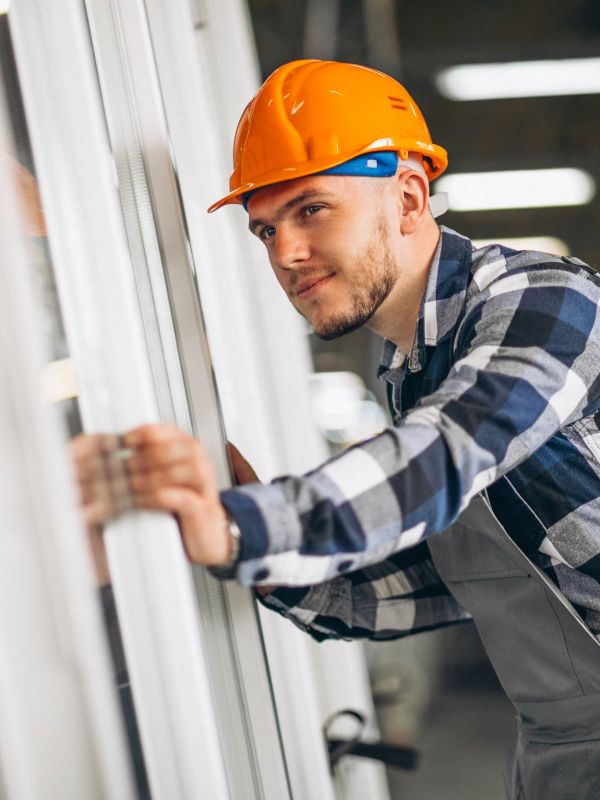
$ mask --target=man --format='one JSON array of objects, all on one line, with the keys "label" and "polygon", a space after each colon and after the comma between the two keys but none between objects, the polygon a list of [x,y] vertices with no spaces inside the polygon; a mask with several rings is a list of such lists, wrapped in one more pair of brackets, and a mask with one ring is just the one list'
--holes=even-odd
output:
[{"label": "man", "polygon": [[[600,798],[600,648],[594,634],[600,635],[600,373],[600,280],[583,262],[494,245],[476,250],[468,239],[437,225],[429,205],[429,184],[447,167],[446,151],[433,143],[420,111],[401,84],[364,66],[298,60],[272,74],[244,112],[236,135],[230,192],[209,210],[234,201],[247,208],[250,230],[264,243],[274,274],[291,301],[320,337],[331,339],[365,325],[385,339],[378,377],[386,381],[395,427],[342,453],[306,476],[280,478],[268,485],[253,483],[219,493],[212,466],[198,442],[167,425],[144,426],[123,436],[134,452],[129,464],[135,506],[175,512],[190,559],[259,589],[266,605],[285,615],[316,638],[345,637],[391,638],[474,618],[498,675],[519,713],[520,733],[506,786],[511,798]],[[85,503],[91,524],[106,518],[106,506],[88,489]],[[235,452],[239,483],[256,476]]]}]

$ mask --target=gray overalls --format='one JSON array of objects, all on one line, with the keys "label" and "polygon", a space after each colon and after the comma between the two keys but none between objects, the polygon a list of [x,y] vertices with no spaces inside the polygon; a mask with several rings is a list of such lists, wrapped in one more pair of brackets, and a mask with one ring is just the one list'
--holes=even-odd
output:
[{"label": "gray overalls", "polygon": [[550,579],[529,560],[513,541],[494,515],[486,497],[476,496],[454,524],[445,533],[428,538],[428,543],[434,563],[443,581],[458,601],[473,617],[488,655],[508,696],[518,711],[519,731],[515,751],[505,773],[507,793],[510,800],[600,800],[600,644]]}]

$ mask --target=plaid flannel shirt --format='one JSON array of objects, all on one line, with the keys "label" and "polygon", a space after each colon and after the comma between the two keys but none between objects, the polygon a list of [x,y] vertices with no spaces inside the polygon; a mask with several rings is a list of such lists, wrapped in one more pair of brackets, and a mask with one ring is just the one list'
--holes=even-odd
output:
[{"label": "plaid flannel shirt", "polygon": [[418,319],[414,344],[406,359],[390,341],[384,341],[378,377],[386,382],[395,427],[350,448],[303,477],[284,476],[267,485],[254,484],[222,492],[222,501],[241,527],[242,539],[236,578],[244,585],[271,584],[280,586],[261,601],[286,616],[317,639],[360,637],[389,639],[470,619],[452,597],[433,566],[426,539],[447,529],[476,494],[486,488],[495,513],[524,552],[548,573],[597,635],[600,628],[600,277],[581,261],[530,251],[516,251],[497,244],[475,249],[469,239],[443,227]]}]

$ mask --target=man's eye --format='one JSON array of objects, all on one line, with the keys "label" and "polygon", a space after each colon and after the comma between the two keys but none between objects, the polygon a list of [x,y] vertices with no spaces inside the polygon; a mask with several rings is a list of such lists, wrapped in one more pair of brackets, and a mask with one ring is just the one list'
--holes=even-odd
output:
[{"label": "man's eye", "polygon": [[260,235],[260,240],[265,241],[271,238],[275,235],[275,227],[271,226],[267,226],[261,230]]},{"label": "man's eye", "polygon": [[306,206],[304,209],[304,213],[307,215],[313,215],[317,213],[323,208],[323,206],[318,204],[311,204],[313,205]]}]

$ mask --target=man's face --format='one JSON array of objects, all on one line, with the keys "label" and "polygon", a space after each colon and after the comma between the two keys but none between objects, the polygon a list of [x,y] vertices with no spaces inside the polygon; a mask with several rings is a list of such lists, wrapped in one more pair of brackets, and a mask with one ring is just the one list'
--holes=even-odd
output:
[{"label": "man's face", "polygon": [[333,339],[358,328],[373,318],[388,296],[400,273],[391,239],[395,237],[385,207],[385,194],[381,181],[385,179],[338,176],[311,176],[261,189],[249,201],[249,228],[265,244],[271,265],[280,284],[299,313],[306,318],[317,335],[324,339]]}]

